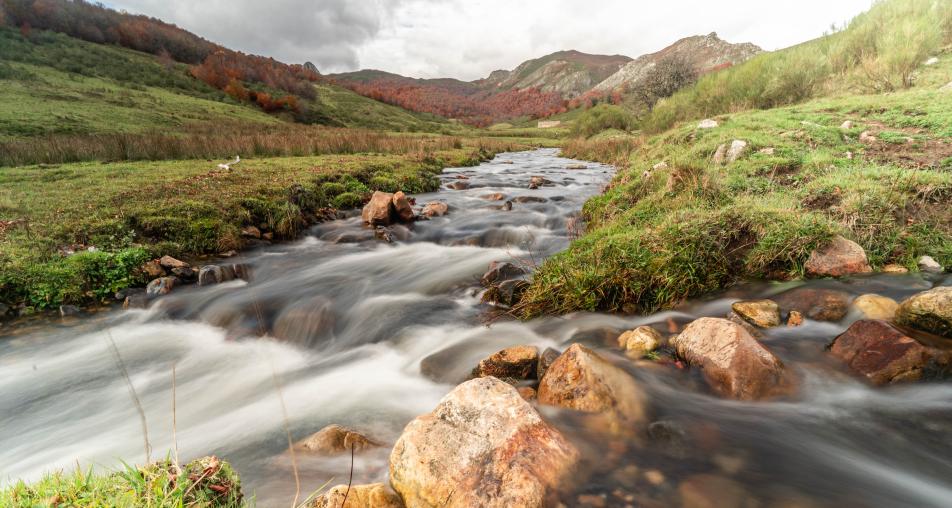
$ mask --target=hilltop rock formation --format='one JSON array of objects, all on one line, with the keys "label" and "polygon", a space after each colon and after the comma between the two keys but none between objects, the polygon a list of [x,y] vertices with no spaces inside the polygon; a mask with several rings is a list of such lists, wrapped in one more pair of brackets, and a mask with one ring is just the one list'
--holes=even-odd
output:
[{"label": "hilltop rock formation", "polygon": [[693,64],[700,74],[741,63],[760,53],[762,49],[751,43],[732,44],[719,38],[715,32],[704,36],[693,36],[682,39],[656,53],[643,55],[625,65],[615,73],[596,85],[594,91],[609,92],[624,86],[632,87],[637,85],[660,60],[672,56],[683,57]]}]

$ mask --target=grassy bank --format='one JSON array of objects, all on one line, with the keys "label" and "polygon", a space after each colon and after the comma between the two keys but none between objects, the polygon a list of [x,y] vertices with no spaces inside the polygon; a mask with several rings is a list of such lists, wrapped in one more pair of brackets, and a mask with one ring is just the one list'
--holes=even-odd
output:
[{"label": "grassy bank", "polygon": [[[591,229],[567,251],[543,263],[517,310],[525,317],[582,310],[650,311],[751,278],[785,279],[799,276],[809,252],[838,233],[861,243],[875,268],[894,262],[915,270],[917,257],[930,254],[946,266],[952,265],[952,218],[947,209],[952,196],[952,95],[934,88],[915,91],[825,99],[798,106],[720,116],[716,129],[698,130],[694,121],[654,137],[572,141],[564,149],[568,156],[623,163],[608,192],[589,201],[583,210]],[[720,145],[736,140],[748,141],[748,151],[736,161],[722,165],[711,160]],[[858,138],[866,130],[878,139],[866,144]],[[846,119],[855,122],[852,128],[840,129]],[[651,169],[662,161],[668,168]]]},{"label": "grassy bank", "polygon": [[[26,305],[26,311],[54,308],[62,304],[86,304],[104,300],[120,288],[147,282],[134,268],[150,257],[167,254],[187,258],[242,248],[241,228],[247,225],[264,226],[278,240],[293,238],[326,207],[345,209],[360,206],[374,190],[418,192],[434,191],[439,185],[435,177],[444,167],[473,165],[499,152],[528,148],[533,140],[364,135],[359,131],[343,131],[377,148],[359,147],[369,152],[279,157],[249,157],[229,171],[217,169],[218,160],[131,161],[111,163],[93,162],[0,168],[0,300],[9,306]],[[66,249],[79,250],[94,246],[97,251],[64,256]]]},{"label": "grassy bank", "polygon": [[177,508],[187,506],[198,506],[212,508],[237,508],[250,505],[243,502],[239,477],[229,464],[214,457],[207,457],[191,462],[180,469],[169,462],[162,462],[143,467],[126,466],[123,470],[104,474],[78,470],[71,473],[57,472],[48,474],[35,483],[29,484],[22,481],[0,490],[0,506],[12,507],[106,507],[127,508],[138,507],[161,508]]}]

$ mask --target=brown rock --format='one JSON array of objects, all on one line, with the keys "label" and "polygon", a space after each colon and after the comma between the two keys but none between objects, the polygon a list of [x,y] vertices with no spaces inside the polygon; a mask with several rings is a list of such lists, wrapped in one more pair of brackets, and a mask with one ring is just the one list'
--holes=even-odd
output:
[{"label": "brown rock", "polygon": [[715,164],[720,165],[724,164],[726,162],[727,146],[726,144],[720,144],[716,150],[712,158],[712,162]]},{"label": "brown rock", "polygon": [[447,213],[449,208],[447,204],[443,202],[432,202],[425,204],[420,214],[429,218],[442,216]]},{"label": "brown rock", "polygon": [[482,199],[490,201],[501,201],[505,199],[506,195],[502,193],[490,193],[492,194],[488,194],[481,196],[481,200]]},{"label": "brown rock", "polygon": [[745,320],[761,328],[769,328],[779,326],[780,322],[780,309],[778,304],[771,300],[759,300],[755,301],[744,301],[732,303],[732,310]]},{"label": "brown rock", "polygon": [[538,347],[522,345],[508,348],[495,353],[487,358],[482,360],[473,371],[472,376],[477,378],[492,376],[508,382],[512,380],[528,380],[535,379],[539,357]]},{"label": "brown rock", "polygon": [[866,294],[856,298],[853,303],[853,307],[863,315],[867,319],[871,319],[890,320],[894,318],[900,305],[894,300],[884,296],[873,294]]},{"label": "brown rock", "polygon": [[400,190],[393,195],[392,200],[397,220],[404,223],[412,222],[414,218],[414,213],[411,205],[405,194]]},{"label": "brown rock", "polygon": [[579,459],[579,452],[558,431],[543,421],[536,410],[520,396],[515,388],[491,376],[462,383],[445,397],[432,413],[418,417],[408,425],[394,447],[390,459],[390,481],[409,507],[540,507],[550,505],[556,489],[570,483]]},{"label": "brown rock", "polygon": [[835,338],[830,348],[832,354],[846,363],[851,370],[865,377],[873,383],[879,385],[896,382],[946,377],[952,367],[952,351],[928,346],[923,344],[887,322],[879,320],[862,320],[854,323],[842,334]]},{"label": "brown rock", "polygon": [[540,176],[530,176],[529,189],[537,189],[545,184],[549,183],[544,177]]},{"label": "brown rock", "polygon": [[146,290],[147,295],[154,296],[160,296],[168,294],[172,291],[179,281],[176,277],[161,277],[150,282],[147,287]]},{"label": "brown rock", "polygon": [[362,218],[365,223],[376,226],[379,225],[385,226],[389,225],[393,222],[395,213],[393,205],[393,194],[378,191],[374,191],[370,201],[365,205],[362,211]]},{"label": "brown rock", "polygon": [[900,324],[942,336],[948,338],[952,338],[952,287],[937,287],[930,290],[914,295],[903,302],[899,307],[896,314],[896,321]]},{"label": "brown rock", "polygon": [[330,300],[322,296],[316,296],[306,299],[302,299],[289,306],[276,318],[272,327],[271,334],[275,338],[304,345],[314,345],[321,337],[325,337],[332,333],[336,321]]},{"label": "brown rock", "polygon": [[871,273],[872,269],[868,262],[865,252],[861,246],[841,236],[836,236],[830,244],[812,252],[805,266],[807,274],[813,277],[838,277],[856,274]]},{"label": "brown rock", "polygon": [[725,477],[708,474],[699,474],[688,478],[679,485],[678,492],[680,499],[680,507],[685,508],[756,508],[760,506],[759,502],[748,494],[740,484]]},{"label": "brown rock", "polygon": [[447,185],[447,188],[454,190],[464,190],[469,188],[470,184],[465,181],[456,181]]},{"label": "brown rock", "polygon": [[141,272],[150,278],[157,278],[165,276],[166,273],[164,269],[161,265],[159,261],[154,260],[145,263],[139,268]]},{"label": "brown rock", "polygon": [[745,400],[754,400],[780,393],[784,380],[783,364],[741,326],[725,319],[713,318],[701,318],[691,323],[673,342],[679,355],[693,366],[702,368],[705,380],[715,391],[724,396]]},{"label": "brown rock", "polygon": [[622,334],[618,337],[619,346],[624,350],[626,355],[635,359],[641,358],[650,352],[658,348],[661,344],[663,340],[659,332],[649,326],[642,326],[633,330],[627,331]]},{"label": "brown rock", "polygon": [[798,311],[794,310],[789,313],[787,323],[787,327],[797,327],[801,326],[804,322],[804,316]]},{"label": "brown rock", "polygon": [[801,287],[786,292],[775,298],[781,308],[791,311],[796,311],[812,320],[834,322],[839,321],[847,315],[849,309],[850,295],[844,292],[829,289]]},{"label": "brown rock", "polygon": [[388,486],[382,483],[363,485],[338,485],[332,488],[312,502],[308,507],[315,508],[401,508],[405,506],[399,496]]},{"label": "brown rock", "polygon": [[241,228],[241,236],[248,238],[260,239],[262,234],[260,229],[258,227],[251,225]]},{"label": "brown rock", "polygon": [[896,264],[888,264],[882,268],[882,273],[899,274],[905,274],[909,272],[909,270],[903,266]]},{"label": "brown rock", "polygon": [[369,438],[358,432],[333,423],[298,443],[299,448],[308,452],[324,455],[334,455],[353,452],[358,452],[381,446]]},{"label": "brown rock", "polygon": [[647,398],[642,390],[631,376],[623,370],[602,358],[593,351],[578,344],[572,344],[549,368],[540,382],[538,390],[538,401],[543,404],[558,406],[590,413],[600,413],[606,417],[606,423],[610,432],[616,434],[625,434],[634,432],[647,423]]},{"label": "brown rock", "polygon": [[178,268],[190,268],[189,264],[174,258],[166,255],[159,260],[159,264],[164,268],[168,270],[172,270]]}]

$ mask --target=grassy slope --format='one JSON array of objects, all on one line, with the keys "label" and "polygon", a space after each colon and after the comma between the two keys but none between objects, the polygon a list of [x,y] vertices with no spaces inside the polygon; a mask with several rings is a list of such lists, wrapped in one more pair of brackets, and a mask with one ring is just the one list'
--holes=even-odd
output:
[{"label": "grassy slope", "polygon": [[[649,311],[726,286],[743,278],[787,278],[799,276],[810,251],[838,233],[860,242],[875,267],[897,262],[914,270],[917,257],[930,254],[946,266],[952,266],[952,219],[947,208],[952,196],[952,94],[938,91],[934,83],[949,81],[949,57],[923,80],[930,85],[909,92],[824,99],[797,106],[718,117],[721,127],[697,131],[693,122],[649,139],[631,153],[628,166],[621,169],[609,191],[586,204],[585,214],[591,223],[590,231],[565,252],[542,265],[519,310],[525,315],[582,310]],[[751,150],[744,158],[722,167],[713,163],[712,156],[718,146],[736,139],[749,141]],[[609,159],[617,151],[612,141],[577,143],[569,152],[571,156]],[[866,129],[876,134],[880,141],[870,146],[859,142],[859,134]],[[663,160],[670,168],[642,174]],[[856,123],[848,132],[838,128],[845,119]],[[773,156],[758,152],[765,148],[774,148]]]},{"label": "grassy slope", "polygon": [[[90,134],[120,132],[179,131],[191,124],[234,123],[269,125],[284,122],[281,118],[265,114],[256,107],[241,104],[188,75],[186,66],[177,63],[166,68],[153,56],[118,47],[94,44],[51,32],[34,31],[27,41],[18,31],[0,27],[0,139],[19,138],[50,134]],[[318,101],[309,104],[325,117],[342,126],[404,131],[439,131],[451,128],[451,124],[437,117],[414,113],[369,99],[334,85],[318,84]]]}]

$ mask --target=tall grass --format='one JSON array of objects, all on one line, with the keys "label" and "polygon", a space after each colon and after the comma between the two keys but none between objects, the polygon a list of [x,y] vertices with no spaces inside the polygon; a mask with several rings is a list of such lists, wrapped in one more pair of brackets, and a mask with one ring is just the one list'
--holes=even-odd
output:
[{"label": "tall grass", "polygon": [[788,49],[760,55],[743,64],[724,71],[707,75],[696,84],[659,103],[641,125],[644,130],[651,133],[663,132],[680,121],[752,109],[765,109],[800,102],[823,93],[841,91],[864,92],[890,91],[914,85],[915,71],[929,55],[936,53],[945,45],[952,43],[952,3],[947,0],[880,0],[867,12],[855,18],[845,30]]},{"label": "tall grass", "polygon": [[462,142],[456,137],[399,135],[370,130],[333,128],[310,126],[246,127],[236,126],[206,126],[190,128],[184,135],[155,132],[140,134],[120,133],[81,135],[54,135],[31,139],[0,142],[0,166],[12,166],[45,163],[52,164],[88,161],[116,161],[231,158],[238,154],[244,156],[294,156],[366,153],[408,153],[420,150],[439,150],[459,148]]}]

